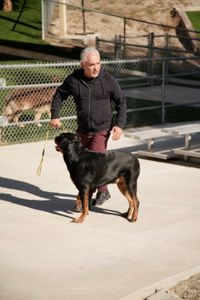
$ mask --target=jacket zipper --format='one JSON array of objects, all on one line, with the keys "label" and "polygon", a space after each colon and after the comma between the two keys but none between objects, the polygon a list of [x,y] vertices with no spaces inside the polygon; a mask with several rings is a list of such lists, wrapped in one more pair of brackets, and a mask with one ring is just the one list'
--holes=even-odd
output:
[{"label": "jacket zipper", "polygon": [[89,106],[88,108],[89,112],[89,125],[91,129],[91,89],[92,88],[88,87],[89,91],[89,104],[88,102]]}]

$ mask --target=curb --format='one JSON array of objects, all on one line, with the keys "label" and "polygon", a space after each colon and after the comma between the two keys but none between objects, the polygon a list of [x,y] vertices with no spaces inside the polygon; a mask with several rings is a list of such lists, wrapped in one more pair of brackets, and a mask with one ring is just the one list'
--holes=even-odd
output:
[{"label": "curb", "polygon": [[161,281],[156,282],[156,283],[138,291],[128,295],[122,298],[119,299],[122,300],[172,300],[177,300],[181,298],[172,293],[168,291],[167,290],[171,288],[177,284],[181,281],[186,280],[190,277],[200,272],[200,265],[198,265],[186,271],[176,274]]}]

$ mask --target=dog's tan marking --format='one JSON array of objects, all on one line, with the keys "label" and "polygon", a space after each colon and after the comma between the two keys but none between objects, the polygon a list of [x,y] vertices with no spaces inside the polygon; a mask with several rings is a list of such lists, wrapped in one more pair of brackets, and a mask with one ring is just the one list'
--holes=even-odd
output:
[{"label": "dog's tan marking", "polygon": [[129,205],[128,211],[123,214],[122,213],[123,217],[127,218],[130,222],[134,222],[137,220],[138,212],[138,204],[137,206],[138,201],[137,197],[129,193],[127,187],[124,177],[119,177],[117,180],[117,185],[122,194],[127,198]]}]

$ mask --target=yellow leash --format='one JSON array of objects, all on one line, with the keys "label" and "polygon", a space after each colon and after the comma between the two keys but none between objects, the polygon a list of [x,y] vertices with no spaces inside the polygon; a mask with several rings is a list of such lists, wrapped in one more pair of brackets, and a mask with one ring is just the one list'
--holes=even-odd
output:
[{"label": "yellow leash", "polygon": [[41,175],[42,167],[43,162],[45,153],[46,145],[49,135],[49,130],[47,130],[46,133],[45,141],[44,148],[43,148],[41,160],[39,166],[37,170],[37,175],[40,176]]}]

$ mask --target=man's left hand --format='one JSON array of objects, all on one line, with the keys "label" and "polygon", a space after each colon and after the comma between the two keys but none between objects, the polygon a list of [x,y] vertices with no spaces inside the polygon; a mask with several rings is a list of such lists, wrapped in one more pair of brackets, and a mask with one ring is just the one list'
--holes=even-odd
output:
[{"label": "man's left hand", "polygon": [[119,140],[123,132],[123,131],[120,127],[114,126],[112,129],[111,133],[113,141],[114,140]]}]

